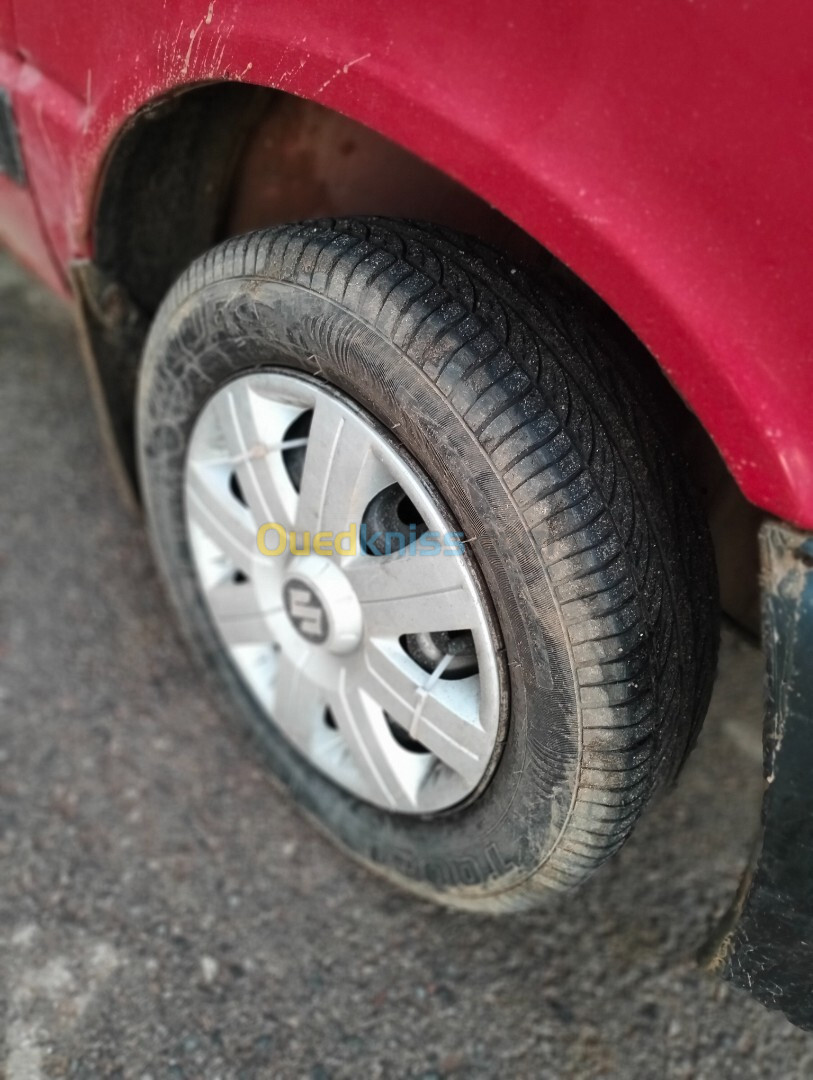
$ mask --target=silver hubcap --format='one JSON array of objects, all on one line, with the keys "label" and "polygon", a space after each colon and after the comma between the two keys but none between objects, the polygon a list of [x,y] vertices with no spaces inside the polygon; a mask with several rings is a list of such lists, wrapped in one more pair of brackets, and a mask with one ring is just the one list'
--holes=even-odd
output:
[{"label": "silver hubcap", "polygon": [[307,378],[280,372],[260,372],[240,377],[219,390],[206,404],[192,433],[185,474],[186,514],[193,561],[212,619],[231,658],[269,718],[314,766],[352,794],[393,812],[427,814],[453,806],[477,791],[494,753],[499,727],[499,682],[497,661],[482,600],[465,548],[455,545],[448,517],[426,481],[386,431],[334,390]]}]

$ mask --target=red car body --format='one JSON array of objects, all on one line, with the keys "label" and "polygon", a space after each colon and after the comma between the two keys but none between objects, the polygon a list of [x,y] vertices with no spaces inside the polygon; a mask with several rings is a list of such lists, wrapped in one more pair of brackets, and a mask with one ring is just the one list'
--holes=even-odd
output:
[{"label": "red car body", "polygon": [[813,83],[810,78],[813,20],[807,7],[791,0],[753,0],[735,7],[704,0],[653,0],[646,4],[568,0],[461,3],[299,3],[283,0],[271,7],[252,0],[150,0],[120,8],[104,0],[64,0],[59,5],[0,0],[0,84],[10,91],[29,186],[0,175],[0,236],[56,288],[65,290],[70,260],[91,255],[94,212],[106,161],[123,127],[139,108],[179,86],[213,80],[244,80],[317,101],[361,122],[435,165],[502,211],[568,265],[612,307],[645,343],[713,438],[746,497],[763,509],[803,527],[813,527],[813,306],[808,297],[813,256]]},{"label": "red car body", "polygon": [[[763,529],[763,614],[767,662],[766,779],[761,847],[713,962],[726,977],[813,1030],[813,922],[809,884],[813,867],[813,670],[813,535],[813,489],[813,307],[809,295],[813,250],[813,9],[796,0],[647,0],[567,0],[361,2],[222,0],[150,0],[118,7],[105,0],[0,0],[0,238],[55,289],[76,296],[103,426],[132,476],[132,410],[136,374],[149,320],[176,273],[225,235],[334,210],[329,200],[300,198],[302,188],[330,187],[350,119],[359,143],[379,148],[343,177],[339,214],[393,213],[365,201],[370,190],[398,189],[393,216],[403,216],[403,193],[428,178],[446,204],[472,202],[520,236],[517,226],[570,268],[638,335],[714,441],[747,500],[783,521]],[[253,128],[259,158],[235,178],[229,129],[255,95],[285,103],[270,129]],[[208,196],[248,175],[281,216],[243,213]],[[307,165],[323,151],[325,116],[333,155],[322,155],[320,175]],[[302,116],[310,126],[310,144],[296,143]],[[290,157],[279,169],[273,155],[280,147]]]}]

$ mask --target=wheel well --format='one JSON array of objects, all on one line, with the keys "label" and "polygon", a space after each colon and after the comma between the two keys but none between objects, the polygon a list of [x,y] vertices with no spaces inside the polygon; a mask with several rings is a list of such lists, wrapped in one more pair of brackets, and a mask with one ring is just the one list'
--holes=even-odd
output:
[{"label": "wheel well", "polygon": [[263,112],[267,91],[234,82],[205,85],[165,97],[139,110],[123,128],[109,154],[98,193],[93,226],[94,263],[104,277],[118,285],[145,316],[153,314],[172,282],[188,264],[217,240],[222,230],[229,188],[242,148]]},{"label": "wheel well", "polygon": [[283,92],[236,82],[212,82],[173,92],[145,105],[123,126],[109,153],[100,180],[93,217],[93,259],[75,262],[70,269],[78,301],[84,349],[102,426],[123,490],[135,494],[137,483],[134,443],[133,405],[140,354],[153,315],[175,279],[196,258],[224,238],[274,224],[319,217],[361,214],[422,218],[476,235],[526,264],[552,264],[552,257],[517,226],[454,180],[368,128],[322,106]]},{"label": "wheel well", "polygon": [[220,240],[258,228],[294,220],[361,214],[421,218],[476,235],[527,264],[551,259],[535,241],[479,197],[421,159],[364,126],[318,104],[279,91],[237,83],[207,84],[169,95],[141,109],[120,132],[102,176],[93,229],[94,264],[105,277],[118,283],[145,315],[153,314],[172,282],[191,261]]},{"label": "wheel well", "polygon": [[[477,236],[522,264],[575,282],[572,274],[532,238],[460,183],[368,128],[318,104],[279,91],[235,82],[216,82],[172,93],[145,106],[124,126],[110,152],[100,181],[93,227],[94,259],[73,265],[85,348],[103,427],[124,488],[132,494],[137,484],[134,449],[133,410],[138,363],[151,318],[173,281],[191,261],[222,239],[274,224],[319,217],[370,214],[424,219]],[[756,511],[743,499],[711,441],[663,378],[658,365],[635,339],[642,364],[656,373],[681,415],[692,468],[701,489],[705,489],[720,567],[732,561],[720,553],[734,550],[737,582],[730,586],[726,607],[748,622],[756,608]],[[603,319],[620,321],[586,285],[577,282],[585,302]]]}]

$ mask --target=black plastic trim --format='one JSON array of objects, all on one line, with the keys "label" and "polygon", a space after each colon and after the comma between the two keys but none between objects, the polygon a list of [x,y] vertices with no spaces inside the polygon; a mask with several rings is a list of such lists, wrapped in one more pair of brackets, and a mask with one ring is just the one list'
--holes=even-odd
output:
[{"label": "black plastic trim", "polygon": [[6,88],[0,87],[0,172],[8,176],[17,184],[22,186],[26,184],[26,174],[22,156],[18,132],[10,94]]},{"label": "black plastic trim", "polygon": [[760,840],[733,907],[711,945],[706,961],[726,979],[746,990],[766,1006],[781,1010],[795,1025],[813,1030],[813,536],[778,522],[768,522],[761,530],[763,627],[763,646],[767,662],[766,709],[764,732],[764,791]]}]

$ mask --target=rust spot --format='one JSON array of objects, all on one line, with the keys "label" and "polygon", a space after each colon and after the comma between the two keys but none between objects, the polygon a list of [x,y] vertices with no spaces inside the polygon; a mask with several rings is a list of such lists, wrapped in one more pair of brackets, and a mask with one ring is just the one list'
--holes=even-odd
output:
[{"label": "rust spot", "polygon": [[268,108],[251,135],[237,168],[224,235],[234,235],[274,224],[330,215],[376,215],[423,218],[476,235],[527,265],[547,258],[537,244],[506,218],[455,181],[377,133],[314,102],[279,93],[271,96]]}]

